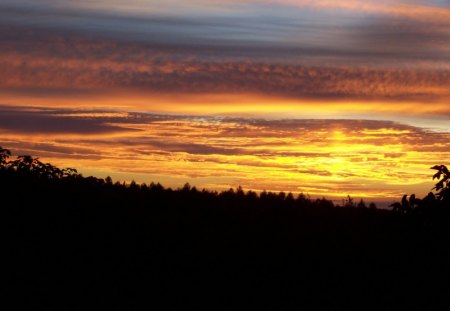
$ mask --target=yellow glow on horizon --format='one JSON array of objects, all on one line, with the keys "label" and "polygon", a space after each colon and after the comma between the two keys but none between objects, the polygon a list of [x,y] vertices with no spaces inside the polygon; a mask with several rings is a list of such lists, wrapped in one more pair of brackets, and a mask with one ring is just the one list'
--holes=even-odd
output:
[{"label": "yellow glow on horizon", "polygon": [[[316,197],[323,196],[332,198],[344,197],[348,194],[369,199],[395,199],[405,193],[415,193],[419,196],[428,192],[432,186],[429,167],[450,157],[450,145],[449,134],[441,134],[436,138],[431,134],[416,132],[399,128],[366,128],[361,124],[356,127],[351,122],[314,121],[311,129],[308,124],[279,128],[265,123],[240,123],[231,119],[220,119],[184,118],[173,118],[145,123],[125,123],[111,124],[131,129],[115,133],[92,133],[88,135],[52,133],[43,134],[33,133],[25,134],[3,133],[6,138],[2,143],[14,151],[15,144],[27,153],[41,156],[43,160],[64,167],[73,167],[100,177],[110,175],[115,179],[143,182],[162,182],[165,186],[179,187],[188,182],[199,187],[220,190],[241,186],[246,190],[263,191],[281,191],[297,193],[304,192]],[[409,143],[418,138],[421,146]],[[48,146],[52,147],[45,152],[39,150]],[[76,117],[93,117],[82,113]]]}]

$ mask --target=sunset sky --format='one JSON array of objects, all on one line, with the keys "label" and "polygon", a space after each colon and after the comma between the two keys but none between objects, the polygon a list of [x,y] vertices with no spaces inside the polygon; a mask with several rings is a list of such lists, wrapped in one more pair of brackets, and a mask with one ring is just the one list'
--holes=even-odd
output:
[{"label": "sunset sky", "polygon": [[377,201],[391,201],[406,193],[427,194],[433,185],[430,166],[450,163],[450,1],[394,0],[316,0],[126,0],[0,0],[0,146],[9,148],[16,154],[31,154],[59,166],[78,168],[83,174],[129,181],[160,182],[165,186],[178,187],[188,182],[197,187],[220,190],[241,185],[244,189],[300,192],[336,199],[349,195]]}]

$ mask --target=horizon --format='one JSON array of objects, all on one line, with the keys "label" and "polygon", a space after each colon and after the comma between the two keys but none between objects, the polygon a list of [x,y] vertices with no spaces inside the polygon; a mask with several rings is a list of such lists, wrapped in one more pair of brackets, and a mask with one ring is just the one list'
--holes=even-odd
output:
[{"label": "horizon", "polygon": [[159,182],[165,186],[176,188],[188,183],[201,189],[222,190],[241,186],[246,190],[303,193],[335,200],[349,196],[369,202],[391,202],[408,193],[423,196],[433,188],[431,165],[447,164],[450,154],[450,2],[412,0],[360,1],[247,0],[241,1],[203,0],[59,1],[4,0],[0,4],[0,145],[18,154],[29,154],[61,167],[75,167],[84,175],[138,182]]}]

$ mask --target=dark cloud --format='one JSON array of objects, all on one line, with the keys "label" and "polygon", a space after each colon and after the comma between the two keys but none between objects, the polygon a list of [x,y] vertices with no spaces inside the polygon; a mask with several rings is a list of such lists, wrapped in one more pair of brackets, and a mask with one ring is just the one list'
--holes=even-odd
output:
[{"label": "dark cloud", "polygon": [[110,125],[105,122],[106,120],[87,118],[81,118],[66,116],[55,116],[52,112],[36,110],[31,110],[8,108],[0,107],[0,129],[9,133],[30,133],[41,134],[52,133],[57,134],[61,133],[66,134],[72,133],[77,134],[104,134],[109,133],[129,131],[131,132],[137,130],[123,127]]},{"label": "dark cloud", "polygon": [[387,51],[394,54],[401,55],[408,59],[439,59],[448,61],[448,53],[446,51],[450,43],[450,34],[448,31],[448,25],[429,25],[425,23],[421,23],[409,21],[397,22],[383,18],[374,20],[368,24],[361,27],[354,33],[355,45],[359,45],[370,51],[377,53],[382,53],[382,51]]},{"label": "dark cloud", "polygon": [[[166,152],[183,152],[191,154],[212,155],[216,154],[225,155],[239,155],[247,153],[239,148],[225,147],[217,147],[204,144],[188,143],[184,143],[169,141],[162,139],[156,139],[138,138],[133,140],[116,140],[116,143],[127,146],[133,145],[134,146],[144,146],[149,149],[147,149],[147,153],[150,154],[157,150],[163,150]],[[146,152],[140,147],[141,154]]]}]

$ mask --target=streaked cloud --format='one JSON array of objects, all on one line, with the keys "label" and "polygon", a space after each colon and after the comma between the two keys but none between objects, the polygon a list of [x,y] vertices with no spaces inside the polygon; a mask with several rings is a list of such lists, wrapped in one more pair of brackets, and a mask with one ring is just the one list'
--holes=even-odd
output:
[{"label": "streaked cloud", "polygon": [[[431,65],[412,67],[391,67],[356,64],[349,65],[302,63],[259,62],[253,59],[203,59],[194,53],[181,55],[135,43],[120,44],[112,40],[96,41],[83,37],[73,37],[32,31],[24,34],[25,38],[17,39],[17,32],[9,44],[0,48],[0,98],[5,104],[26,104],[24,97],[42,99],[40,104],[49,105],[52,101],[57,106],[99,105],[121,107],[125,102],[139,110],[167,112],[179,111],[195,113],[238,112],[244,109],[271,113],[273,109],[291,111],[298,110],[318,115],[325,111],[333,113],[340,112],[340,117],[352,117],[352,113],[372,113],[408,116],[448,117],[450,113],[448,102],[450,98],[450,72],[445,66],[436,69]],[[227,99],[235,96],[231,101]]]},{"label": "streaked cloud", "polygon": [[129,131],[133,130],[108,124],[105,119],[101,120],[97,118],[88,117],[82,118],[62,117],[57,115],[53,115],[51,110],[42,110],[44,111],[30,109],[26,110],[21,110],[20,108],[4,107],[0,107],[0,129],[5,129],[14,133],[37,133],[44,134],[48,133],[65,134],[75,133],[76,134],[101,134]]}]

